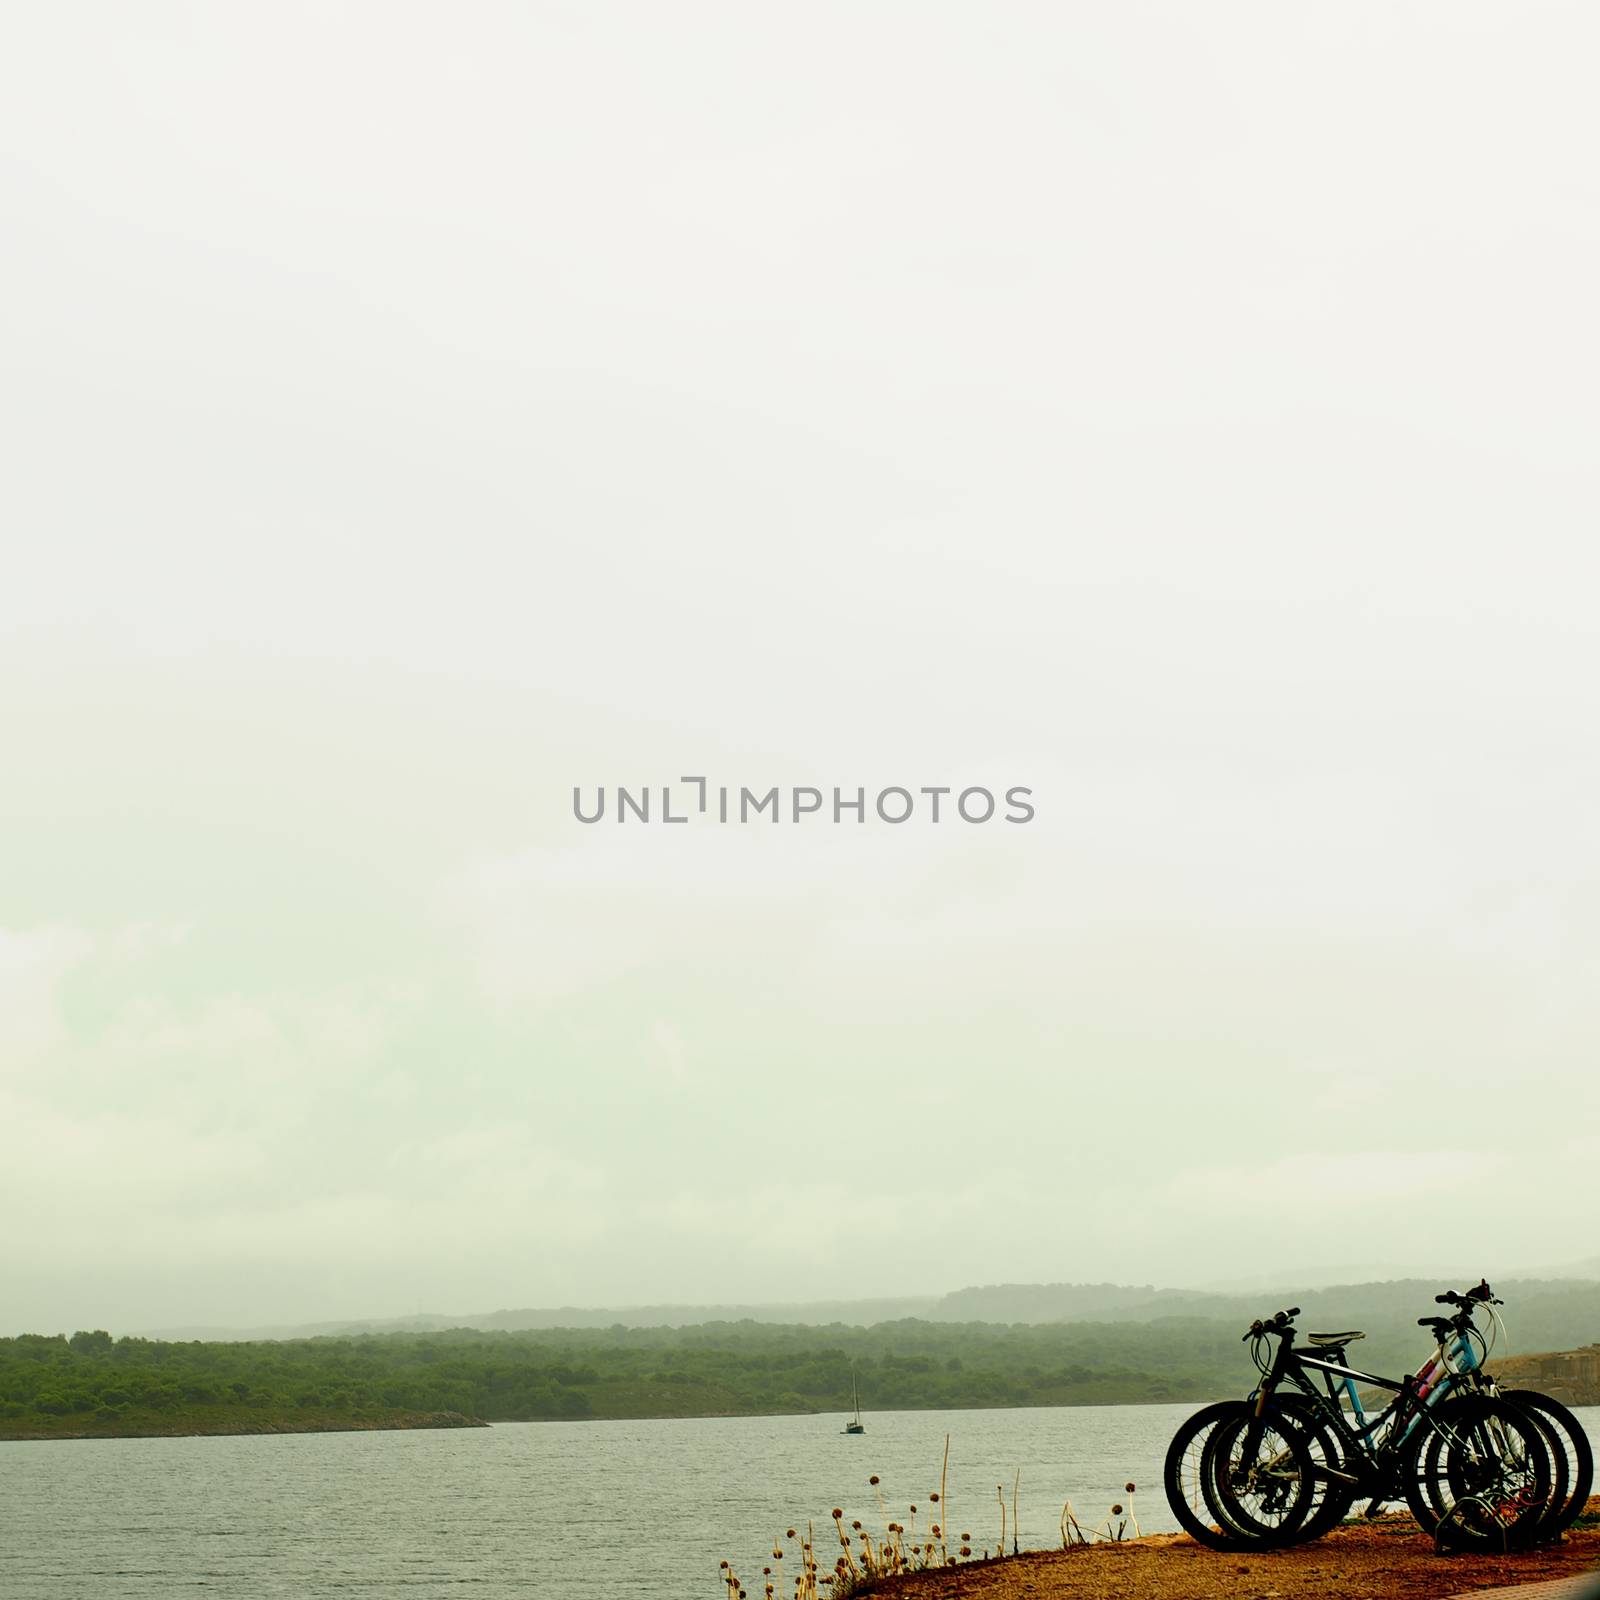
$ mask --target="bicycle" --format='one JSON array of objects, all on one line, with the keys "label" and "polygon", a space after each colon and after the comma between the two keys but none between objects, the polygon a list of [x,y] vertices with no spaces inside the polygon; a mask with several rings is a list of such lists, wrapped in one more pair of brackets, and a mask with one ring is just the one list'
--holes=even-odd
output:
[{"label": "bicycle", "polygon": [[[1547,1511],[1535,1538],[1541,1542],[1557,1538],[1583,1512],[1594,1483],[1594,1450],[1582,1425],[1563,1404],[1537,1391],[1523,1388],[1502,1389],[1486,1365],[1505,1326],[1494,1308],[1503,1304],[1485,1280],[1462,1292],[1448,1291],[1435,1295],[1435,1302],[1454,1307],[1454,1315],[1417,1319],[1433,1330],[1437,1346],[1436,1361],[1454,1370],[1460,1388],[1505,1399],[1529,1412],[1543,1430],[1552,1461],[1552,1487]],[[1492,1331],[1486,1337],[1473,1320],[1476,1311],[1485,1311]],[[1429,1508],[1438,1511],[1429,1497]]]},{"label": "bicycle", "polygon": [[[1293,1308],[1252,1324],[1245,1335],[1262,1378],[1250,1402],[1219,1402],[1188,1419],[1175,1436],[1162,1469],[1169,1502],[1181,1525],[1200,1541],[1221,1548],[1278,1545],[1316,1537],[1344,1518],[1358,1497],[1370,1498],[1369,1516],[1387,1501],[1404,1497],[1421,1524],[1443,1544],[1512,1546],[1529,1540],[1547,1511],[1552,1465],[1543,1432],[1522,1409],[1497,1396],[1461,1393],[1447,1410],[1440,1406],[1457,1385],[1448,1369],[1431,1382],[1412,1375],[1398,1382],[1353,1369],[1345,1352],[1359,1331],[1307,1335],[1315,1356],[1296,1350]],[[1362,1404],[1358,1382],[1392,1392],[1396,1398],[1371,1417]],[[1422,1473],[1428,1473],[1432,1500],[1420,1490]],[[1270,1337],[1279,1341],[1270,1361],[1265,1358]]]},{"label": "bicycle", "polygon": [[[1551,1496],[1552,1466],[1542,1427],[1512,1401],[1462,1386],[1462,1373],[1475,1367],[1475,1360],[1439,1361],[1436,1354],[1416,1373],[1397,1381],[1353,1369],[1346,1353],[1359,1332],[1308,1336],[1318,1355],[1296,1351],[1294,1327],[1281,1323],[1252,1330],[1253,1353],[1263,1376],[1258,1403],[1266,1414],[1286,1381],[1308,1405],[1291,1407],[1288,1414],[1318,1437],[1331,1481],[1341,1485],[1337,1498],[1350,1500],[1337,1514],[1340,1521],[1357,1498],[1369,1498],[1367,1515],[1376,1515],[1387,1501],[1403,1497],[1419,1525],[1443,1546],[1510,1548],[1532,1542],[1542,1525]],[[1369,1415],[1359,1384],[1394,1394],[1394,1400]],[[1279,1348],[1270,1364],[1262,1358],[1267,1336],[1276,1335]],[[1318,1522],[1331,1525],[1332,1506]],[[1247,1460],[1254,1443],[1247,1439],[1243,1447]],[[1310,1375],[1321,1374],[1320,1390]]]}]

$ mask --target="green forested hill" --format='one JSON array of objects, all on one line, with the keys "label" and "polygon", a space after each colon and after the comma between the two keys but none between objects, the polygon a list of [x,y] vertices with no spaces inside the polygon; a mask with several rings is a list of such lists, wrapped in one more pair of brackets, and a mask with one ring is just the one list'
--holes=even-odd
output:
[{"label": "green forested hill", "polygon": [[[848,1405],[852,1363],[868,1410],[1200,1400],[1247,1392],[1256,1377],[1239,1335],[1248,1321],[1278,1308],[1270,1301],[1243,1300],[1139,1320],[994,1323],[902,1319],[864,1327],[725,1322],[680,1327],[453,1330],[251,1342],[184,1342],[112,1337],[102,1332],[0,1339],[0,1438],[163,1432],[247,1432],[347,1426],[407,1426],[448,1413],[494,1421],[839,1411]],[[1429,1345],[1414,1319],[1433,1312],[1432,1284],[1382,1284],[1303,1295],[1301,1329],[1364,1327],[1370,1337],[1351,1351],[1359,1366],[1391,1376],[1416,1368]],[[1600,1339],[1600,1284],[1505,1285],[1512,1350],[1573,1348]]]},{"label": "green forested hill", "polygon": [[455,1412],[492,1421],[833,1411],[847,1407],[854,1361],[865,1405],[878,1409],[1093,1403],[1200,1398],[1241,1388],[1248,1373],[1233,1329],[1212,1325],[960,1326],[903,1321],[862,1328],[723,1323],[676,1329],[546,1330],[510,1333],[473,1330],[251,1343],[184,1343],[112,1338],[102,1333],[0,1340],[0,1436],[27,1437],[140,1432],[253,1431],[327,1425],[335,1415],[367,1427],[409,1414]]}]

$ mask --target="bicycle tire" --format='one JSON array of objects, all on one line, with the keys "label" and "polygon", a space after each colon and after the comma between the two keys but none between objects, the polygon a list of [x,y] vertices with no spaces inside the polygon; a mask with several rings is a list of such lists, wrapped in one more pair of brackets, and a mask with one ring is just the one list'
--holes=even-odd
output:
[{"label": "bicycle tire", "polygon": [[[1502,1397],[1462,1395],[1436,1413],[1446,1432],[1424,1435],[1406,1463],[1411,1475],[1406,1484],[1406,1502],[1423,1533],[1434,1533],[1449,1514],[1455,1495],[1445,1451],[1448,1444],[1448,1430],[1469,1425],[1467,1407],[1474,1398],[1503,1398]],[[1529,1413],[1547,1451],[1555,1445],[1554,1434]],[[1552,1481],[1552,1494],[1559,1488]]]},{"label": "bicycle tire", "polygon": [[1312,1542],[1343,1522],[1360,1494],[1357,1485],[1344,1479],[1354,1475],[1348,1445],[1316,1405],[1299,1395],[1279,1390],[1272,1403],[1295,1423],[1312,1457],[1314,1479],[1321,1485],[1321,1496],[1291,1542],[1298,1544]]},{"label": "bicycle tire", "polygon": [[1408,1506],[1419,1526],[1446,1549],[1523,1549],[1537,1537],[1547,1512],[1552,1486],[1552,1464],[1544,1427],[1531,1413],[1500,1398],[1475,1395],[1449,1401],[1439,1408],[1408,1450],[1404,1486]]},{"label": "bicycle tire", "polygon": [[[1415,1478],[1419,1492],[1436,1526],[1449,1512],[1452,1496],[1449,1474],[1445,1469],[1441,1437],[1436,1435],[1424,1440],[1414,1460]],[[1531,1408],[1523,1407],[1529,1418],[1539,1431],[1546,1450],[1551,1456],[1551,1479],[1544,1512],[1529,1542],[1538,1542],[1553,1537],[1552,1524],[1565,1505],[1569,1478],[1565,1454],[1555,1428]],[[1509,1397],[1497,1392],[1487,1398],[1505,1399]],[[1448,1422],[1451,1415],[1448,1409],[1440,1414]]]},{"label": "bicycle tire", "polygon": [[1522,1409],[1540,1429],[1545,1448],[1550,1458],[1550,1485],[1546,1492],[1544,1510],[1529,1542],[1535,1544],[1549,1541],[1557,1536],[1557,1522],[1565,1511],[1571,1478],[1570,1463],[1562,1438],[1551,1420],[1534,1407],[1523,1405]]},{"label": "bicycle tire", "polygon": [[1276,1548],[1300,1541],[1299,1532],[1320,1500],[1319,1486],[1327,1483],[1315,1475],[1311,1453],[1295,1423],[1280,1409],[1257,1421],[1250,1406],[1220,1420],[1209,1432],[1201,1458],[1200,1481],[1202,1496],[1220,1525],[1253,1547]]},{"label": "bicycle tire", "polygon": [[[1546,1515],[1554,1468],[1549,1459],[1550,1434],[1532,1414],[1510,1406],[1500,1397],[1474,1393],[1451,1400],[1434,1414],[1433,1427],[1419,1434],[1408,1453],[1404,1486],[1408,1506],[1420,1528],[1444,1542],[1463,1548],[1514,1547],[1533,1542]],[[1460,1516],[1453,1515],[1455,1503],[1483,1487],[1483,1472],[1474,1480],[1467,1462],[1475,1453],[1474,1440],[1482,1440],[1484,1450],[1494,1453],[1488,1435],[1497,1431],[1503,1436],[1506,1451],[1538,1470],[1538,1456],[1543,1452],[1545,1476],[1536,1478],[1544,1504],[1527,1507],[1503,1524],[1466,1506]]]},{"label": "bicycle tire", "polygon": [[1568,1481],[1564,1504],[1556,1504],[1553,1492],[1551,1512],[1540,1532],[1542,1539],[1553,1539],[1566,1530],[1585,1509],[1594,1484],[1594,1458],[1592,1445],[1581,1422],[1561,1403],[1537,1391],[1512,1389],[1498,1391],[1502,1397],[1532,1412],[1555,1435],[1557,1446],[1567,1463]]},{"label": "bicycle tire", "polygon": [[[1473,1430],[1478,1438],[1489,1441],[1490,1452],[1501,1451],[1497,1460],[1486,1462],[1456,1449],[1449,1450],[1447,1479],[1452,1495],[1452,1508],[1435,1532],[1441,1546],[1525,1548],[1537,1540],[1548,1516],[1553,1486],[1551,1451],[1545,1425],[1525,1409],[1520,1415],[1532,1425],[1520,1438],[1509,1413]],[[1561,1478],[1564,1495],[1565,1461],[1561,1462]],[[1470,1508],[1464,1516],[1460,1512],[1464,1504]]]},{"label": "bicycle tire", "polygon": [[1254,1409],[1247,1401],[1218,1401],[1201,1409],[1183,1422],[1173,1436],[1163,1462],[1163,1485],[1169,1507],[1181,1528],[1202,1545],[1221,1551],[1248,1548],[1250,1542],[1215,1521],[1201,1485],[1201,1470],[1205,1448],[1211,1433],[1223,1420]]}]

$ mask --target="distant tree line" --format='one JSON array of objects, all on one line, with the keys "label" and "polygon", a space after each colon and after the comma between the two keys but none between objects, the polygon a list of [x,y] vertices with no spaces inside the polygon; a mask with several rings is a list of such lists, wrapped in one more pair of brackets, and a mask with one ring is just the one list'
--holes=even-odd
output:
[{"label": "distant tree line", "polygon": [[1021,1327],[938,1325],[907,1321],[867,1329],[731,1323],[683,1328],[489,1332],[473,1330],[258,1342],[174,1342],[112,1337],[103,1331],[0,1339],[0,1434],[173,1431],[187,1418],[219,1429],[231,1413],[242,1432],[264,1424],[293,1427],[297,1412],[372,1422],[403,1413],[457,1412],[491,1421],[838,1411],[848,1407],[853,1363],[866,1405],[879,1409],[954,1408],[1203,1398],[1219,1390],[1229,1360],[1237,1369],[1236,1335],[1200,1325],[1185,1333],[1134,1326]]},{"label": "distant tree line", "polygon": [[[865,1408],[883,1410],[1198,1401],[1247,1392],[1255,1375],[1241,1346],[1239,1318],[1178,1316],[1139,1321],[996,1324],[898,1320],[868,1326],[716,1322],[690,1326],[400,1332],[249,1342],[151,1340],[96,1331],[0,1339],[0,1436],[197,1431],[262,1431],[338,1425],[387,1425],[417,1414],[450,1412],[493,1421],[833,1412],[848,1407],[854,1367]],[[1427,1344],[1414,1318],[1431,1310],[1412,1290],[1332,1318],[1330,1325],[1367,1327],[1371,1338],[1351,1351],[1367,1369],[1394,1375],[1418,1366]],[[1539,1343],[1519,1339],[1519,1348],[1570,1348],[1600,1337],[1600,1284],[1550,1292],[1528,1317]],[[1301,1317],[1305,1330],[1330,1321]]]}]

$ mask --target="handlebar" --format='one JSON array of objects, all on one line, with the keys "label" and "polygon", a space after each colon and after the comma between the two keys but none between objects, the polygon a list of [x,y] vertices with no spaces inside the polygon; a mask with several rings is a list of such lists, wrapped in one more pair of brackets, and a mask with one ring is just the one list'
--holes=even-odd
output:
[{"label": "handlebar", "polygon": [[1300,1308],[1292,1307],[1276,1312],[1274,1316],[1264,1321],[1259,1319],[1253,1322],[1250,1328],[1242,1337],[1241,1342],[1269,1333],[1282,1334],[1294,1317],[1300,1315]]},{"label": "handlebar", "polygon": [[1468,1309],[1478,1304],[1500,1304],[1504,1302],[1496,1297],[1485,1279],[1477,1285],[1459,1294],[1450,1290],[1434,1296],[1436,1303],[1452,1305],[1462,1309]]}]

